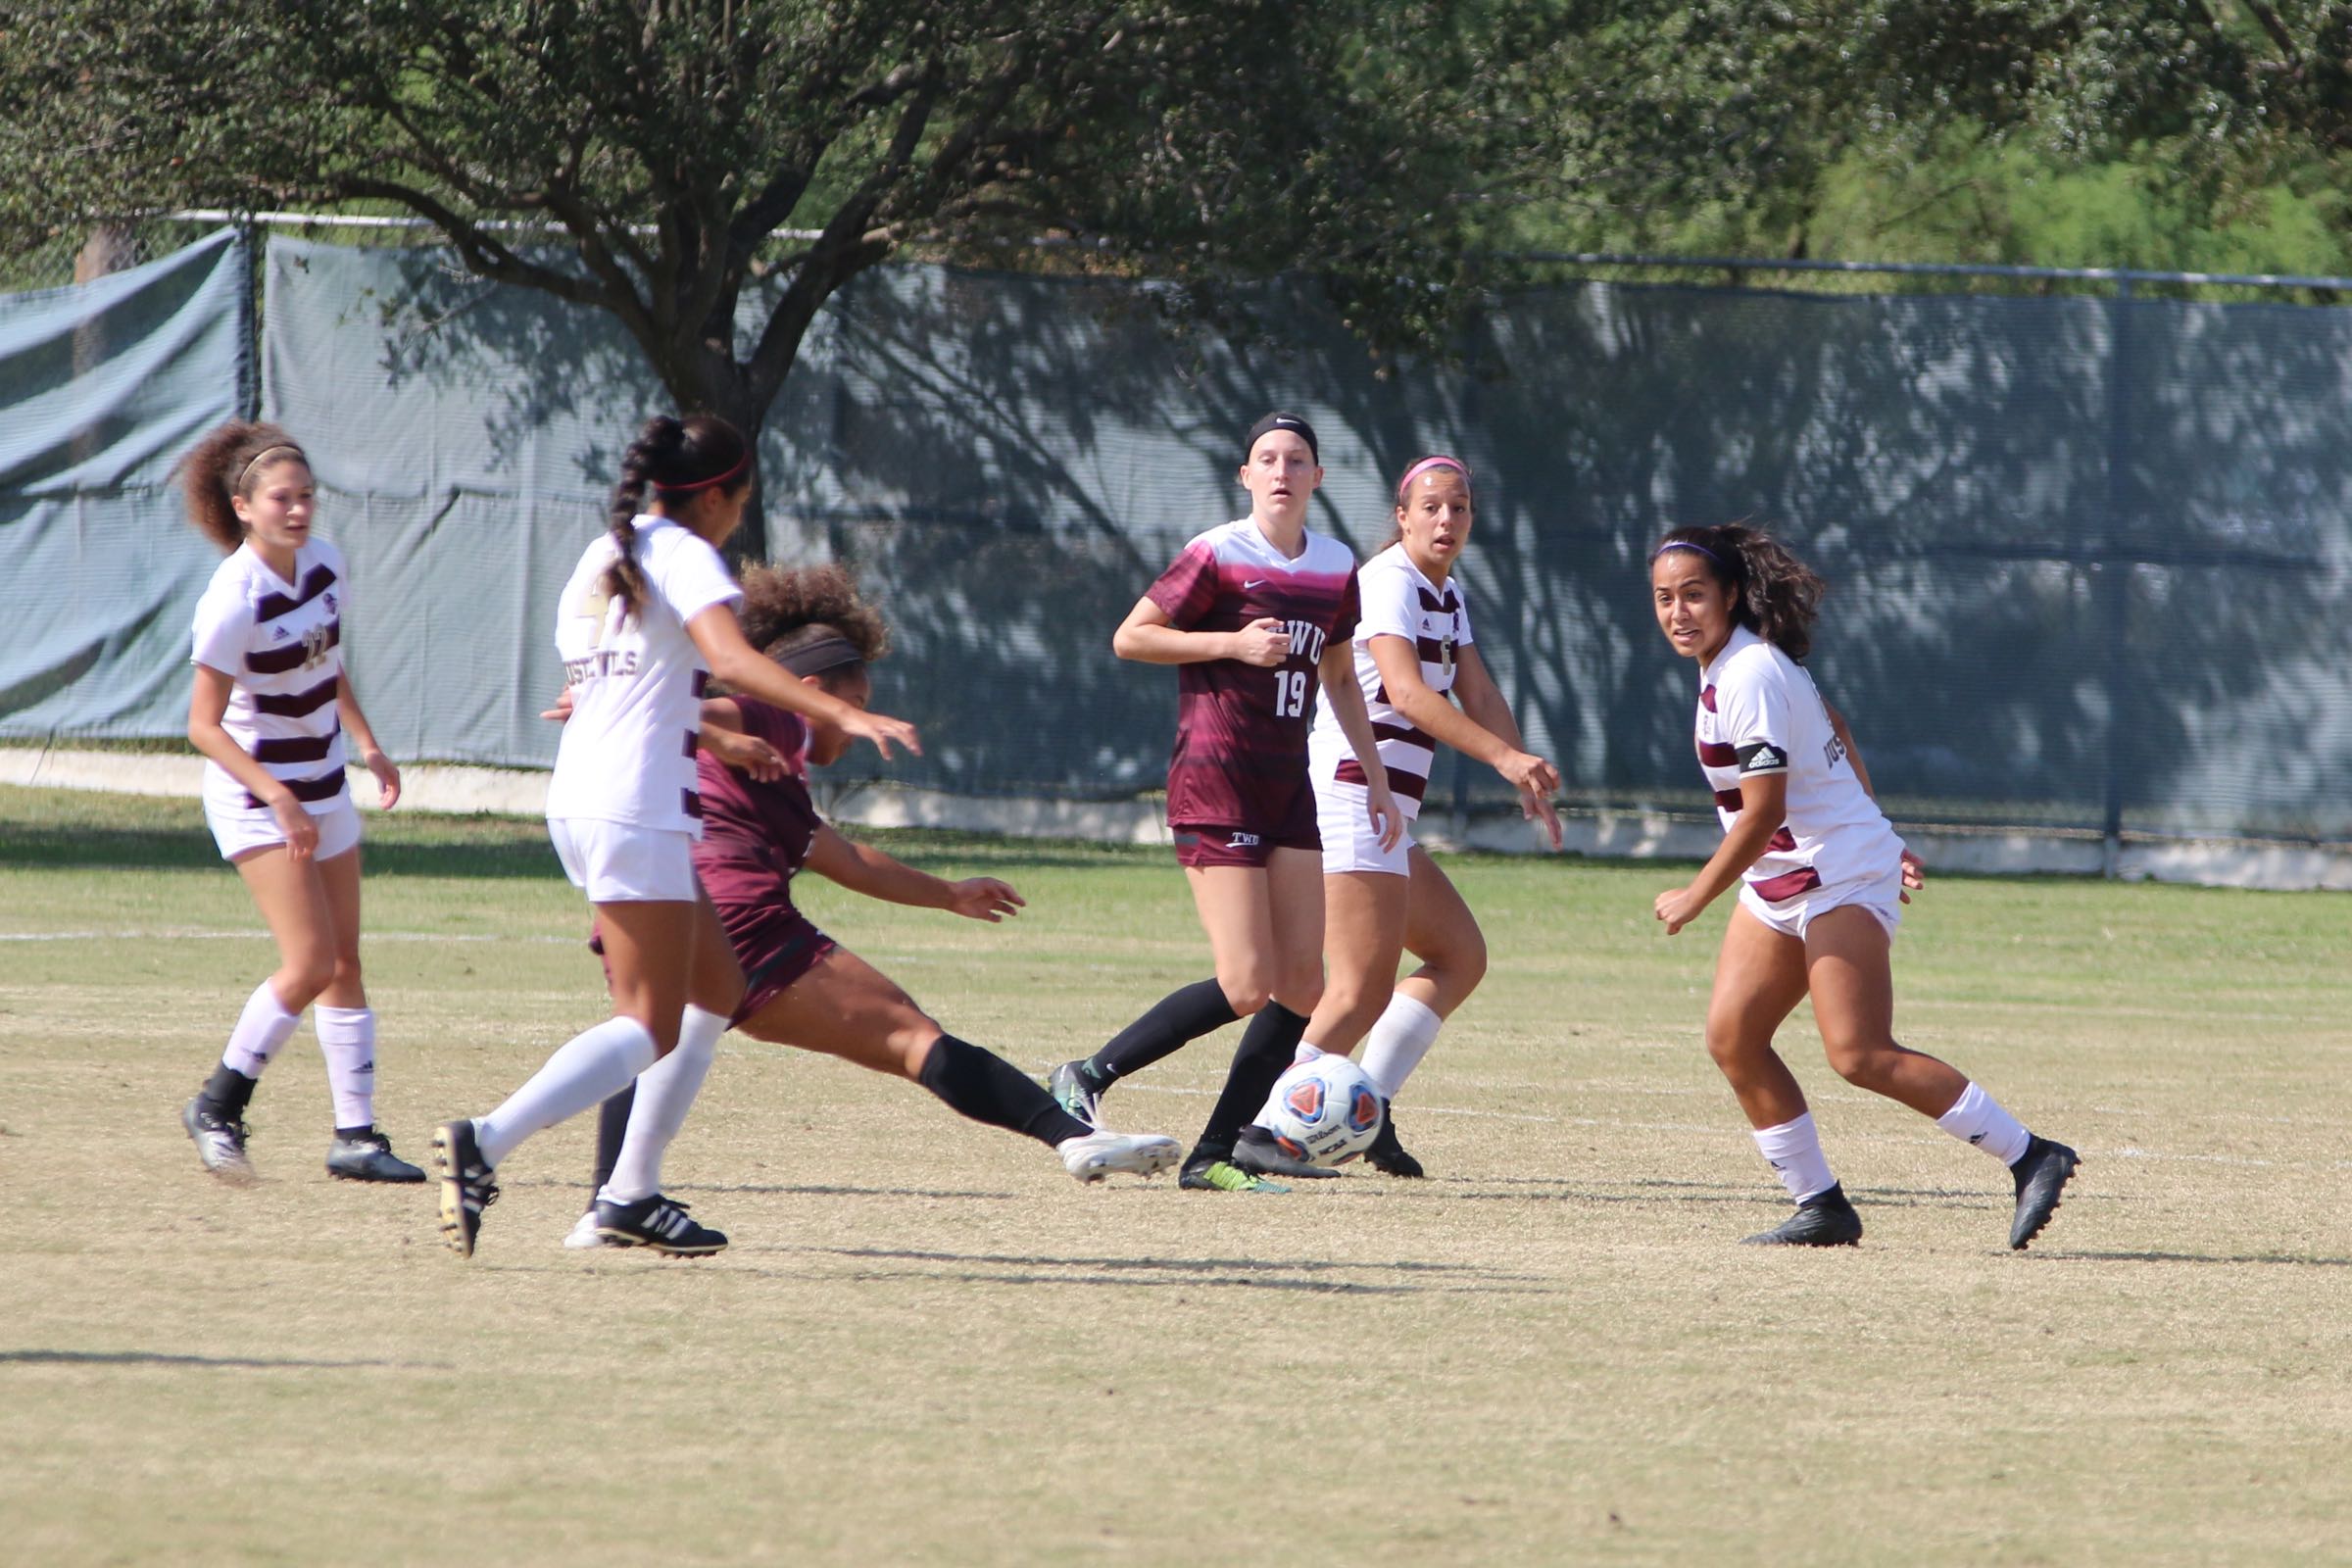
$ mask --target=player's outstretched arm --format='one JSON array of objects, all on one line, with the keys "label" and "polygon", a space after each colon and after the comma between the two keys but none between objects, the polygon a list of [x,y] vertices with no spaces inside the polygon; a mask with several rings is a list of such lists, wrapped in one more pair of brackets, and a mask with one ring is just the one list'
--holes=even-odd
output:
[{"label": "player's outstretched arm", "polygon": [[791,674],[749,645],[730,604],[718,603],[704,609],[685,627],[712,674],[727,685],[806,717],[823,719],[855,737],[870,740],[886,759],[895,743],[919,756],[921,749],[915,727],[906,721],[860,710]]},{"label": "player's outstretched arm", "polygon": [[1769,772],[1740,780],[1741,805],[1737,819],[1712,857],[1689,885],[1662,893],[1654,901],[1653,911],[1671,936],[1694,919],[1716,898],[1734,886],[1764,853],[1787,816],[1788,774]]},{"label": "player's outstretched arm", "polygon": [[915,868],[870,846],[852,843],[826,824],[817,825],[806,862],[808,868],[851,890],[875,899],[917,907],[941,908],[995,924],[1026,905],[1010,886],[994,878],[973,878],[952,882]]}]

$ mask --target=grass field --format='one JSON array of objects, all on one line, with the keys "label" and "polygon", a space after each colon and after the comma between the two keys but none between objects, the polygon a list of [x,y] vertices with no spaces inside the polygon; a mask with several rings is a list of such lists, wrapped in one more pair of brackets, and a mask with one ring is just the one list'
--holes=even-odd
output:
[{"label": "grass field", "polygon": [[[1838,1084],[1800,1015],[1783,1040],[1870,1229],[1858,1251],[1786,1256],[1731,1245],[1785,1208],[1696,1038],[1720,913],[1670,942],[1646,915],[1668,867],[1480,858],[1449,862],[1492,938],[1494,971],[1413,1083],[1399,1125],[1434,1176],[1414,1185],[1361,1173],[1276,1199],[1179,1194],[1167,1180],[1078,1189],[1037,1145],[956,1119],[914,1086],[732,1038],[669,1168],[672,1189],[736,1244],[705,1264],[561,1250],[589,1153],[585,1121],[540,1138],[514,1158],[470,1265],[439,1247],[428,1189],[358,1189],[323,1177],[328,1100],[307,1025],[256,1099],[257,1189],[230,1191],[202,1174],[175,1118],[271,953],[190,804],[0,789],[0,1185],[10,1216],[0,1288],[0,1560],[28,1563],[1192,1562],[2274,1562],[2352,1558],[2352,901],[2331,897],[2050,881],[1937,881],[1898,944],[1898,1027],[2086,1157],[2064,1211],[2030,1254],[2008,1252],[2006,1173],[1908,1112]],[[434,1120],[484,1109],[602,1008],[579,907],[534,822],[370,818],[367,964],[383,1030],[380,1113],[402,1152],[420,1160]],[[935,870],[986,868],[1022,888],[1031,912],[1002,930],[808,890],[819,922],[903,982],[952,1028],[1036,1071],[1085,1050],[1205,960],[1179,875],[1157,854],[930,837],[893,845]],[[1192,1134],[1230,1052],[1230,1032],[1166,1062],[1108,1101],[1116,1125]]]}]

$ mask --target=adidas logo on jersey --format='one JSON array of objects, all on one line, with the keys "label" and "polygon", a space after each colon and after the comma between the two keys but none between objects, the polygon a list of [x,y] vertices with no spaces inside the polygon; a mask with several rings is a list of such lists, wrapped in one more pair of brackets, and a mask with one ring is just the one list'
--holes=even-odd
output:
[{"label": "adidas logo on jersey", "polygon": [[1763,745],[1758,747],[1746,762],[1746,767],[1751,770],[1786,766],[1787,757],[1769,745]]},{"label": "adidas logo on jersey", "polygon": [[289,634],[283,625],[273,626],[271,633],[271,640],[275,642],[282,642],[288,639]]}]

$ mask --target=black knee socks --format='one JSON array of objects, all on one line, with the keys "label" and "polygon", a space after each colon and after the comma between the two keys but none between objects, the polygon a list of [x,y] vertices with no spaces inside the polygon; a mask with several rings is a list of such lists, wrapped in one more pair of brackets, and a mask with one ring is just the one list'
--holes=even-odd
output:
[{"label": "black knee socks", "polygon": [[1220,984],[1213,978],[1186,986],[1169,994],[1089,1058],[1086,1065],[1100,1087],[1169,1055],[1193,1040],[1238,1019]]},{"label": "black knee socks", "polygon": [[998,1055],[953,1036],[943,1035],[933,1046],[919,1073],[918,1081],[959,1114],[980,1122],[1016,1131],[1051,1146],[1094,1131],[1061,1109],[1045,1088]]},{"label": "black knee socks", "polygon": [[224,1120],[240,1120],[259,1080],[249,1078],[222,1062],[218,1064],[200,1092],[202,1101]]},{"label": "black knee socks", "polygon": [[1236,1052],[1228,1077],[1191,1157],[1195,1162],[1205,1157],[1221,1158],[1231,1153],[1242,1127],[1250,1122],[1262,1107],[1277,1079],[1292,1064],[1309,1020],[1271,1001],[1250,1021]]},{"label": "black knee socks", "polygon": [[591,1196],[609,1181],[615,1167],[625,1137],[634,1100],[635,1082],[605,1101],[599,1110],[597,1143]]}]

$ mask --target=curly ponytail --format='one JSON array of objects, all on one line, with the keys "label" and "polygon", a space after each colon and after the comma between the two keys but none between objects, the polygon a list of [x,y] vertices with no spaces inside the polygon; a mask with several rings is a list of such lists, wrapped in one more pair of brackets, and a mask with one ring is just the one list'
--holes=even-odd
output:
[{"label": "curly ponytail", "polygon": [[1734,620],[1778,647],[1793,661],[1801,662],[1810,651],[1810,631],[1827,589],[1826,582],[1775,538],[1761,530],[1740,524],[1677,528],[1665,536],[1651,553],[1651,559],[1672,548],[1693,551],[1708,564],[1712,577],[1725,588],[1732,602]]},{"label": "curly ponytail", "polygon": [[644,511],[649,488],[655,501],[666,508],[690,502],[695,493],[715,487],[732,496],[751,484],[750,449],[741,433],[728,421],[715,416],[698,415],[683,420],[661,415],[648,420],[623,455],[620,474],[608,507],[608,527],[618,553],[604,581],[606,592],[632,612],[644,603],[650,589],[637,557],[635,517]]},{"label": "curly ponytail", "polygon": [[889,651],[890,631],[880,612],[860,599],[852,569],[837,563],[794,568],[762,564],[750,566],[740,576],[744,596],[738,613],[747,640],[768,657],[790,666],[796,654],[816,650],[818,645],[843,645],[834,651],[835,663],[870,664]]},{"label": "curly ponytail", "polygon": [[232,419],[209,433],[177,463],[173,470],[181,486],[190,522],[224,553],[233,553],[243,542],[245,529],[234,509],[234,499],[252,494],[263,476],[279,463],[289,461],[307,464],[307,455],[286,431],[274,424]]}]

